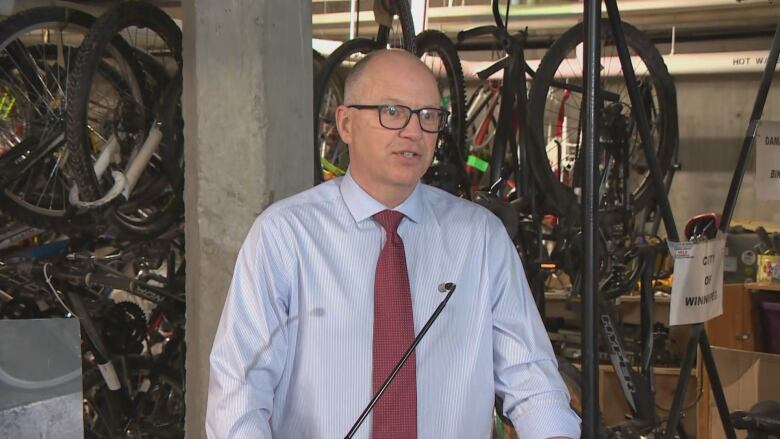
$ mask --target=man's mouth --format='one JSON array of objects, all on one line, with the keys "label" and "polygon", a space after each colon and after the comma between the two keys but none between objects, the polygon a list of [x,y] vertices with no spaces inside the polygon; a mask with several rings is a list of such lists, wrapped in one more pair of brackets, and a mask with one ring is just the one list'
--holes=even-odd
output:
[{"label": "man's mouth", "polygon": [[403,151],[396,153],[406,158],[412,158],[419,155],[417,153],[409,151]]}]

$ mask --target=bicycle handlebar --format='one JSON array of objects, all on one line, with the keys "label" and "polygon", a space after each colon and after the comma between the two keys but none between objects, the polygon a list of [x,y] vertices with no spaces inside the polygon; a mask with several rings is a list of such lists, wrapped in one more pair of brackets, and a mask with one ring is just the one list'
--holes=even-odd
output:
[{"label": "bicycle handlebar", "polygon": [[487,80],[491,76],[497,72],[508,67],[511,61],[511,57],[507,56],[485,69],[477,73],[477,76],[482,80]]},{"label": "bicycle handlebar", "polygon": [[487,25],[483,26],[479,26],[474,28],[461,31],[457,34],[457,41],[460,43],[466,40],[486,35],[492,35],[496,37],[496,38],[500,38],[500,30],[497,26],[491,25]]},{"label": "bicycle handlebar", "polygon": [[[491,4],[492,12],[496,26],[502,29],[506,29],[506,24],[501,17],[499,9],[499,0],[492,0]],[[508,16],[507,19],[508,22]]]},{"label": "bicycle handlebar", "polygon": [[26,261],[13,264],[7,264],[6,267],[14,267],[24,275],[37,277],[46,280],[48,275],[54,278],[90,287],[98,285],[126,291],[156,303],[160,302],[165,298],[181,303],[185,303],[185,299],[164,289],[127,276],[112,275],[97,273],[91,270],[81,271],[64,270],[48,262],[32,261]]}]

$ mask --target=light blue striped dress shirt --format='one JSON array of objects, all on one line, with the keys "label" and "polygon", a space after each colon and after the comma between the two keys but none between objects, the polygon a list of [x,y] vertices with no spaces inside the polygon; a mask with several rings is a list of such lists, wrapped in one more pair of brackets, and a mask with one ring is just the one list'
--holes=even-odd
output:
[{"label": "light blue striped dress shirt", "polygon": [[[348,174],[272,205],[258,217],[242,246],[211,354],[206,430],[209,438],[343,438],[371,398],[373,301],[376,262],[385,238],[383,229],[371,216],[386,208],[368,195]],[[456,282],[457,290],[416,350],[418,438],[490,438],[494,393],[504,398],[504,407],[522,439],[538,439],[557,436],[579,438],[579,419],[569,407],[567,391],[558,373],[553,351],[529,290],[518,256],[500,221],[483,207],[419,183],[411,195],[395,209],[405,214],[398,231],[404,242],[411,288],[415,329],[417,334],[444,296],[437,288],[441,282]],[[355,437],[369,438],[370,415]]]}]

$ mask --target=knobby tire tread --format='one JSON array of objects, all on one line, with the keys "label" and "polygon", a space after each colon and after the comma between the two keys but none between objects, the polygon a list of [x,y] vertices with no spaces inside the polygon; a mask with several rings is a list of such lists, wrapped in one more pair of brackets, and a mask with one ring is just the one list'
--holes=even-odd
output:
[{"label": "knobby tire tread", "polygon": [[455,47],[451,40],[444,34],[435,30],[426,30],[415,37],[416,56],[420,57],[427,52],[435,52],[441,60],[447,73],[447,80],[450,91],[452,116],[450,127],[450,132],[457,148],[459,149],[461,157],[465,159],[468,153],[465,140],[466,122],[466,110],[465,83],[461,63]]}]

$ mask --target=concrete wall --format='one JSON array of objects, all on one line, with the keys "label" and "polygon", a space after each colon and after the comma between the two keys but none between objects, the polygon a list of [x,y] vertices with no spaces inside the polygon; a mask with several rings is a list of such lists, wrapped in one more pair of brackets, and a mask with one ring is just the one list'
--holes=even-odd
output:
[{"label": "concrete wall", "polygon": [[183,3],[184,58],[185,62],[183,102],[185,119],[187,282],[187,320],[186,331],[187,353],[187,438],[202,437],[208,380],[208,357],[240,244],[256,216],[272,202],[311,186],[312,162],[311,104],[312,100],[311,17],[310,0],[226,0],[222,1],[194,0]]},{"label": "concrete wall", "polygon": [[[750,75],[708,75],[676,77],[680,135],[680,151],[679,160],[682,165],[682,171],[676,174],[670,195],[670,199],[679,230],[691,216],[709,211],[721,212],[723,208],[760,82],[760,74]],[[734,217],[780,223],[780,202],[758,201],[755,196],[754,182],[755,160],[754,148],[749,159],[748,171],[742,184]],[[780,121],[780,74],[775,73],[762,120]]]}]

